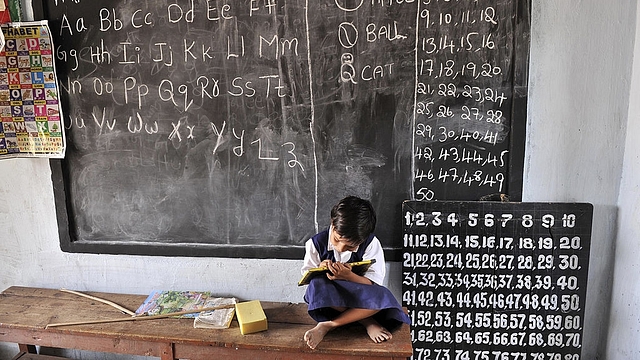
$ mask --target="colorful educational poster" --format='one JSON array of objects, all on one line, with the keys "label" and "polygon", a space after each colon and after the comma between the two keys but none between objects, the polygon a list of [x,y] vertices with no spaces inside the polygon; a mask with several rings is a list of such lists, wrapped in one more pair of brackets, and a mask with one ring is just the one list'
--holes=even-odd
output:
[{"label": "colorful educational poster", "polygon": [[[136,315],[161,315],[171,313],[200,309],[211,306],[211,302],[228,302],[235,303],[235,298],[220,298],[213,296],[211,292],[164,290],[153,290],[144,302],[139,307],[136,311]],[[178,316],[185,318],[197,318],[198,312]],[[213,306],[221,305],[217,303]]]},{"label": "colorful educational poster", "polygon": [[6,43],[0,52],[0,117],[2,124],[0,128],[0,157],[42,157],[63,158],[66,147],[63,118],[58,95],[58,88],[54,62],[52,38],[46,21],[22,23],[10,23],[0,27]]}]

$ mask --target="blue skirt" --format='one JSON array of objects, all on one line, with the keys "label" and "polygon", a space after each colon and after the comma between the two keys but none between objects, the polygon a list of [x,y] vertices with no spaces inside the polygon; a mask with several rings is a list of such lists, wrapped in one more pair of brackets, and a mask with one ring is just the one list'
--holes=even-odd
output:
[{"label": "blue skirt", "polygon": [[404,323],[411,324],[410,319],[391,292],[385,287],[376,284],[368,285],[341,280],[330,280],[322,275],[313,279],[307,288],[304,299],[308,304],[308,312],[311,317],[318,322],[329,321],[337,317],[341,313],[333,307],[357,308],[381,310],[372,317],[381,325],[391,332]]}]

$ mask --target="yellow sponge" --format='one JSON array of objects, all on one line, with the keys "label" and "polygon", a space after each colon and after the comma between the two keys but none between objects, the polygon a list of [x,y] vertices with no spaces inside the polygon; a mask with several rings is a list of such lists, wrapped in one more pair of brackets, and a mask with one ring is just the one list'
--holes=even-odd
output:
[{"label": "yellow sponge", "polygon": [[237,318],[240,328],[242,336],[243,335],[267,330],[267,321],[266,316],[258,299],[252,301],[242,302],[235,305]]}]

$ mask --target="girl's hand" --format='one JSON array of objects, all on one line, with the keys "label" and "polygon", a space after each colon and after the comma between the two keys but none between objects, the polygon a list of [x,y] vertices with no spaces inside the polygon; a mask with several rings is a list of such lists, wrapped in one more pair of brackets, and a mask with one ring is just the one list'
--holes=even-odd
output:
[{"label": "girl's hand", "polygon": [[371,285],[372,281],[367,278],[363,276],[358,275],[352,272],[351,265],[345,263],[333,262],[326,260],[322,262],[328,261],[326,265],[329,271],[327,274],[327,278],[331,280],[345,280],[362,284]]},{"label": "girl's hand", "polygon": [[330,272],[326,276],[331,280],[352,280],[355,274],[351,271],[351,267],[349,264],[337,262],[329,262],[327,266]]}]

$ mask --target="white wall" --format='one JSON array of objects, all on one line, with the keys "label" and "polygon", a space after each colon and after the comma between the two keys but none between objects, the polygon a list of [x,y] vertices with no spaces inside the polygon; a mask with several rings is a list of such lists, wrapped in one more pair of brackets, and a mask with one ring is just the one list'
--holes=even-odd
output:
[{"label": "white wall", "polygon": [[[607,352],[607,359],[640,359],[640,222],[640,142],[638,138],[640,134],[640,80],[640,56],[636,56],[633,63],[631,80],[629,115],[626,136],[624,163],[618,203],[619,208],[618,231],[616,246],[612,300]],[[640,54],[640,43],[636,40],[634,50],[634,54]],[[640,39],[640,28],[636,25],[634,29],[636,39]],[[640,4],[636,4],[636,14],[640,14]]]},{"label": "white wall", "polygon": [[[588,202],[594,204],[594,221],[582,358],[620,360],[640,357],[640,266],[639,179],[640,129],[640,104],[634,101],[640,94],[640,63],[634,61],[637,20],[637,0],[604,1],[600,0],[567,1],[533,0],[528,120],[523,201]],[[186,289],[219,290],[243,298],[299,302],[303,291],[295,286],[301,261],[204,258],[167,258],[113,255],[68,254],[60,252],[48,161],[41,159],[0,160],[0,230],[0,290],[16,285],[146,294],[153,289]],[[391,264],[389,286],[397,295],[400,291],[399,264]],[[0,358],[11,358],[17,351],[15,344],[0,344]],[[109,356],[94,355],[90,358],[116,359]]]},{"label": "white wall", "polygon": [[[621,347],[637,353],[640,348],[640,324],[630,308],[619,308],[616,303],[622,289],[612,292],[613,273],[618,213],[625,214],[629,203],[618,201],[624,154],[630,155],[634,153],[632,146],[625,147],[625,136],[640,135],[638,127],[627,127],[628,109],[636,27],[636,0],[605,1],[597,0],[576,1],[534,0],[533,9],[529,92],[529,114],[528,118],[523,201],[588,202],[594,204],[594,214],[589,275],[583,335],[583,359],[634,359],[627,356],[612,356],[616,351],[606,351],[611,298],[614,297],[614,311],[618,309],[626,322],[627,340],[621,344],[613,340],[607,348]],[[624,286],[640,291],[640,283],[626,282]],[[619,330],[616,324],[612,324],[612,334]],[[615,258],[615,263],[621,267],[621,259]]]}]

